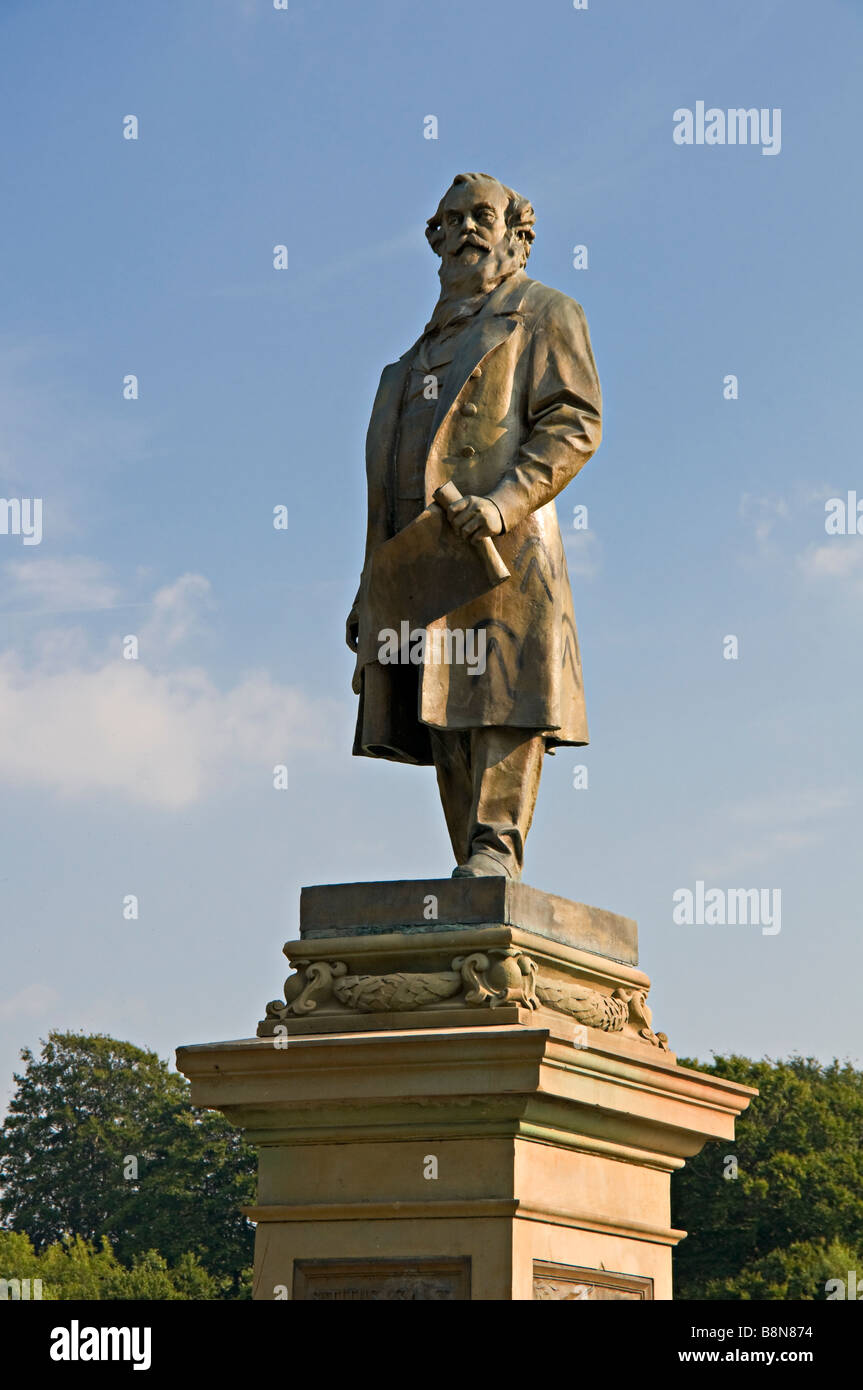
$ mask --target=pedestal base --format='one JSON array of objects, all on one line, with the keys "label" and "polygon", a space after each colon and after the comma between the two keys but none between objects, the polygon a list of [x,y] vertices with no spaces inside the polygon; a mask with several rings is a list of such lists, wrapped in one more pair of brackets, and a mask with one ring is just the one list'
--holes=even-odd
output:
[{"label": "pedestal base", "polygon": [[[646,1002],[649,980],[631,962],[599,954],[598,938],[635,959],[635,923],[585,907],[498,880],[455,880],[437,894],[434,883],[319,887],[305,898],[300,940],[284,948],[300,969],[286,984],[286,999],[270,1005],[256,1039],[179,1048],[177,1065],[192,1081],[192,1103],[222,1110],[260,1148],[258,1204],[248,1213],[257,1223],[254,1297],[264,1299],[509,1299],[671,1298],[671,1250],[684,1233],[670,1228],[670,1174],[710,1138],[733,1139],[734,1120],[754,1094],[750,1089],[678,1066],[662,1035],[653,1032]],[[405,922],[396,931],[383,892],[373,913],[378,888],[400,900],[403,917],[407,901],[461,904],[461,920]],[[478,901],[492,921],[469,920]],[[340,912],[355,918],[342,926],[330,919]],[[355,921],[358,893],[366,921]]]}]

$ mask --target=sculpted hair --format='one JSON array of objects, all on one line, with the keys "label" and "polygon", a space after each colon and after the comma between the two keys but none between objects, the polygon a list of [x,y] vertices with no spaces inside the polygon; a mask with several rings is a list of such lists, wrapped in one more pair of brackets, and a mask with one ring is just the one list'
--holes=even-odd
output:
[{"label": "sculpted hair", "polygon": [[[535,237],[535,213],[530,201],[488,174],[477,172],[467,172],[457,175],[454,179],[451,188],[463,184],[482,180],[497,183],[503,190],[508,200],[505,215],[506,226],[520,239],[523,254],[522,265],[526,263]],[[442,227],[443,205],[449,190],[441,200],[435,213],[427,222],[425,234],[432,249],[437,255],[441,255],[444,238]]]}]

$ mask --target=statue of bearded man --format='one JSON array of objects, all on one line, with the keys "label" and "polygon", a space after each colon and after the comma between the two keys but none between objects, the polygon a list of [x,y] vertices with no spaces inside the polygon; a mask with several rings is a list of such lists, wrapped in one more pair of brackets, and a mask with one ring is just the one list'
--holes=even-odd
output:
[{"label": "statue of bearded man", "polygon": [[[585,317],[577,302],[525,275],[536,216],[529,202],[488,174],[466,173],[456,177],[427,226],[426,237],[440,260],[441,293],[431,318],[414,346],[383,371],[367,435],[368,529],[362,578],[347,625],[347,642],[357,656],[353,687],[360,700],[353,754],[434,766],[457,867],[453,876],[520,878],[545,752],[588,741],[579,650],[566,562],[554,500],[597,449],[601,434],[601,394]],[[465,546],[490,537],[511,577],[429,625],[483,639],[485,664],[386,664],[372,657],[370,583],[376,552],[433,505],[434,491],[451,481],[463,496],[447,509],[447,519]]]}]

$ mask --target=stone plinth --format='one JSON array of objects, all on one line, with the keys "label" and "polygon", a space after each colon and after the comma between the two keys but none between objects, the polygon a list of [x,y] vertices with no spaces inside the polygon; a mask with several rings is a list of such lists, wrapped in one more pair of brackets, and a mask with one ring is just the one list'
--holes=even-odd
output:
[{"label": "stone plinth", "polygon": [[300,935],[302,941],[352,935],[373,935],[396,931],[410,935],[471,927],[510,926],[520,928],[573,947],[599,953],[635,966],[638,960],[637,925],[631,919],[542,892],[523,883],[495,877],[475,879],[405,880],[307,887],[301,890]]},{"label": "stone plinth", "polygon": [[671,1250],[684,1233],[670,1229],[670,1174],[712,1138],[733,1139],[734,1120],[754,1094],[750,1089],[678,1066],[663,1034],[653,1031],[633,921],[499,880],[449,880],[304,889],[300,938],[284,948],[296,972],[286,982],[285,999],[269,1004],[257,1038],[180,1048],[177,1065],[192,1081],[192,1103],[222,1110],[260,1149],[254,1296],[265,1300],[671,1298]]}]

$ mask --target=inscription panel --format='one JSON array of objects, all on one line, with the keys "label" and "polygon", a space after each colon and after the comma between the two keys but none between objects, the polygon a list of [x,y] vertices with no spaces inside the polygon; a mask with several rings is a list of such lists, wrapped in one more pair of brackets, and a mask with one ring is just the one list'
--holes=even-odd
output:
[{"label": "inscription panel", "polygon": [[470,1258],[455,1259],[303,1260],[295,1262],[292,1298],[301,1301],[453,1301],[470,1300]]}]

